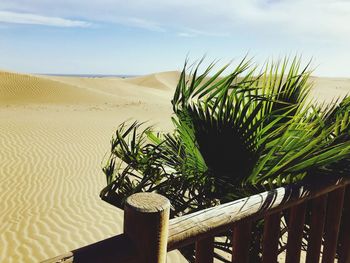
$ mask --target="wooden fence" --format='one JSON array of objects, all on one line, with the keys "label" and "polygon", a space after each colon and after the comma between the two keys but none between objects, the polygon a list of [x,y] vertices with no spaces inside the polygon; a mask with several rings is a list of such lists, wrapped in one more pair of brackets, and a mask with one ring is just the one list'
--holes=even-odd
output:
[{"label": "wooden fence", "polygon": [[249,246],[251,238],[251,228],[253,223],[260,219],[264,219],[264,231],[262,239],[262,257],[264,263],[277,263],[278,245],[280,234],[281,212],[289,209],[288,228],[288,235],[285,262],[290,263],[299,262],[300,258],[305,215],[309,208],[310,220],[306,253],[306,263],[319,263],[322,249],[322,263],[334,263],[336,255],[339,263],[350,263],[350,178],[326,178],[328,180],[308,182],[283,187],[204,210],[169,220],[170,202],[163,196],[153,193],[138,193],[128,198],[124,213],[124,233],[120,235],[98,242],[46,261],[44,262],[133,262],[162,263],[166,262],[166,253],[195,242],[195,252],[196,262],[201,263],[213,262],[214,248],[214,236],[231,229],[233,233],[232,242],[232,262],[237,263],[249,262]]}]

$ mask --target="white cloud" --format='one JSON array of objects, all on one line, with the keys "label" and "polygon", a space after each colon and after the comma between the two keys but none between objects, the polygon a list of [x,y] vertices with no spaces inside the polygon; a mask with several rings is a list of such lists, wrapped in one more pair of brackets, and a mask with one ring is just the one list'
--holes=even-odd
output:
[{"label": "white cloud", "polygon": [[213,37],[227,37],[231,35],[227,32],[226,33],[222,32],[223,33],[205,31],[188,28],[185,28],[185,29],[177,34],[177,36],[182,37],[196,37],[200,36]]},{"label": "white cloud", "polygon": [[261,29],[287,35],[307,36],[326,37],[349,40],[350,32],[350,2],[342,0],[305,0],[265,1],[258,1],[250,0],[243,3],[233,11],[232,21],[239,22],[243,25],[245,25],[250,29]]},{"label": "white cloud", "polygon": [[83,21],[66,19],[65,18],[45,16],[27,13],[23,13],[4,11],[0,11],[0,22],[4,23],[19,24],[43,25],[47,26],[64,27],[88,27],[92,25],[91,23]]},{"label": "white cloud", "polygon": [[166,31],[163,27],[156,23],[151,21],[134,17],[121,17],[114,20],[119,24],[122,24],[128,26],[140,28],[152,31],[160,32],[164,32]]},{"label": "white cloud", "polygon": [[[298,52],[307,58],[314,55],[316,62],[322,62],[317,72],[337,72],[342,75],[350,75],[349,65],[350,57],[348,49],[350,45],[350,0],[200,0],[133,0],[129,1],[121,0],[62,0],[58,1],[36,0],[0,0],[0,22],[17,23],[26,23],[67,26],[88,26],[92,23],[102,27],[106,25],[134,27],[157,32],[167,32],[163,36],[173,35],[178,36],[181,45],[176,46],[185,53],[195,49],[198,55],[202,52],[214,53],[215,57],[235,56],[250,50],[253,55],[263,56],[262,61],[268,56],[285,55],[289,53]],[[180,37],[187,38],[201,37],[207,41],[196,41],[196,39],[180,39]],[[79,17],[79,20],[64,19]],[[164,42],[169,39],[164,36]]]},{"label": "white cloud", "polygon": [[197,35],[193,33],[183,32],[179,32],[177,35],[177,36],[181,37],[190,38],[198,36]]},{"label": "white cloud", "polygon": [[[1,0],[0,10],[7,10],[40,14],[48,18],[57,17],[74,17],[78,15],[88,21],[109,22],[142,28],[149,30],[163,32],[172,30],[183,35],[206,35],[184,30],[184,28],[191,28],[198,31],[206,32],[208,36],[215,35],[233,35],[245,31],[254,34],[265,32],[276,35],[284,36],[309,37],[333,38],[350,40],[350,1],[346,0],[225,0],[218,1],[214,0],[135,0],[131,1],[117,0],[63,0],[54,2],[42,0]],[[63,19],[68,24],[86,25],[84,21],[74,21]],[[25,16],[24,21],[32,19]],[[53,24],[65,23],[52,21]],[[43,19],[34,19],[39,22]]]}]

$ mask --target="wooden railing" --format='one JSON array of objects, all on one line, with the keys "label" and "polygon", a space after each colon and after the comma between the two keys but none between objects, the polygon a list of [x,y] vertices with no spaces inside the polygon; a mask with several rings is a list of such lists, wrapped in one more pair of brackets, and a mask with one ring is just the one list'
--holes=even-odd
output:
[{"label": "wooden railing", "polygon": [[166,263],[166,252],[194,243],[196,262],[201,263],[213,262],[214,248],[214,236],[231,229],[233,233],[232,240],[232,262],[239,263],[249,262],[249,252],[252,224],[260,219],[265,219],[262,241],[262,257],[264,263],[277,263],[278,245],[280,234],[281,212],[288,210],[288,233],[285,262],[290,263],[299,262],[301,250],[305,217],[308,206],[310,218],[306,256],[306,263],[319,263],[322,249],[322,263],[333,263],[337,254],[338,263],[350,263],[350,178],[327,178],[326,180],[307,182],[280,188],[266,192],[169,220],[170,202],[163,196],[153,193],[139,193],[131,196],[127,200],[124,212],[124,233],[46,261],[47,262],[135,262]]}]

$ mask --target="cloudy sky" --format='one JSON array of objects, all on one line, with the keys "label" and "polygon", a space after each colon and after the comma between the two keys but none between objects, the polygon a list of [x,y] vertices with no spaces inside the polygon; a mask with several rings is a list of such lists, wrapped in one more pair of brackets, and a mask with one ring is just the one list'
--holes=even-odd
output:
[{"label": "cloudy sky", "polygon": [[171,0],[62,0],[58,1],[38,0],[0,0],[0,68],[14,71],[38,73],[103,74],[146,74],[150,72],[180,69],[187,55],[194,60],[206,54],[208,63],[215,58],[224,61],[241,58],[247,53],[261,64],[267,59],[277,59],[286,55],[302,54],[305,61],[312,58],[315,75],[350,77],[350,0]]}]

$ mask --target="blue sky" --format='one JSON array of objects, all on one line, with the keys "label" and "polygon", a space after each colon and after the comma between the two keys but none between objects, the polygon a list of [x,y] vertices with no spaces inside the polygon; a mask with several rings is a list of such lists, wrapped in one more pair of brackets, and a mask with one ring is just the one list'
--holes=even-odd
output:
[{"label": "blue sky", "polygon": [[286,55],[302,54],[305,61],[313,57],[314,75],[350,77],[350,1],[346,0],[224,0],[217,1],[209,0],[143,0],[120,1],[116,0],[64,0],[58,1],[36,0],[0,0],[0,69],[36,73],[103,74],[145,74],[159,71],[180,70],[187,55],[194,60],[206,54],[208,63],[214,59],[220,59],[224,62],[242,58],[247,52],[257,63],[262,63],[267,59],[277,59]]}]

